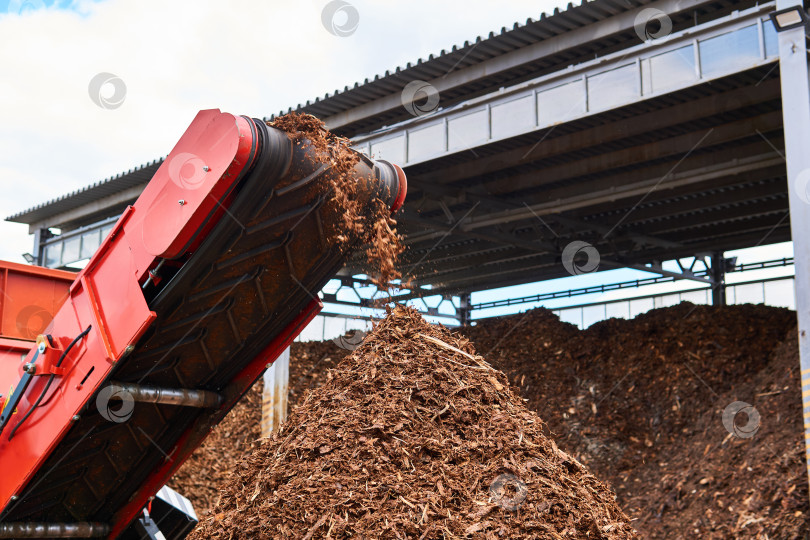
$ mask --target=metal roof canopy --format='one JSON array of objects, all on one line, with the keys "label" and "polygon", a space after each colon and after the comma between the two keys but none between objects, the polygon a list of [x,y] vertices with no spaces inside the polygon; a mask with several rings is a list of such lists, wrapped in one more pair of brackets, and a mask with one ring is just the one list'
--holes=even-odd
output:
[{"label": "metal roof canopy", "polygon": [[[765,66],[653,100],[606,112],[552,129],[473,149],[476,155],[452,156],[409,167],[409,202],[400,219],[409,248],[404,258],[420,285],[431,284],[434,294],[481,290],[568,276],[560,258],[565,246],[578,239],[598,248],[602,270],[690,256],[707,251],[723,251],[790,240],[787,193],[778,69]],[[531,159],[518,159],[529,152]]]},{"label": "metal roof canopy", "polygon": [[[523,26],[516,22],[512,29],[502,28],[499,34],[491,32],[487,38],[478,37],[473,41],[396,69],[344,88],[288,110],[312,114],[324,120],[331,129],[344,136],[352,137],[411,118],[402,105],[401,92],[406,83],[416,80],[429,81],[441,94],[441,107],[446,108],[481,95],[639,44],[635,28],[636,20],[644,9],[653,8],[671,16],[673,32],[716,19],[755,5],[753,1],[738,2],[727,0],[584,0],[578,7],[570,3],[565,11],[555,9],[552,15],[542,13],[539,20],[528,19]],[[125,189],[148,181],[163,159],[159,159],[11,216],[7,220],[31,225],[31,233],[43,226],[62,226],[68,230],[89,223],[84,215],[65,213],[114,193],[122,200]],[[121,204],[119,200],[99,206],[105,210]]]},{"label": "metal roof canopy", "polygon": [[[750,66],[720,77],[699,79],[673,91],[641,96],[622,105],[544,127],[538,123],[515,136],[491,139],[466,150],[451,151],[449,144],[433,158],[406,161],[410,190],[409,201],[399,219],[409,248],[404,263],[420,285],[432,285],[432,293],[453,294],[567,276],[559,256],[573,240],[588,242],[599,250],[602,269],[623,266],[639,267],[651,261],[789,240],[779,73],[775,59],[764,51]],[[694,0],[665,0],[628,3],[596,0],[445,54],[298,110],[317,114],[346,135],[357,136],[359,130],[400,123],[357,138],[374,150],[374,143],[427,124],[432,117],[412,118],[402,105],[400,91],[409,80],[423,78],[440,90],[442,108],[435,117],[451,117],[483,103],[492,119],[492,103],[507,93],[584,69],[584,81],[613,62],[635,62],[639,67],[650,52],[643,45],[633,25],[643,9],[650,7],[670,13],[676,38],[685,42],[711,26],[740,25],[739,12],[759,21],[773,5],[757,6],[752,2],[710,2]],[[61,227],[66,231],[117,213],[129,199],[133,200],[160,162],[153,163],[9,218],[37,228]],[[758,42],[765,48],[761,22]]]}]

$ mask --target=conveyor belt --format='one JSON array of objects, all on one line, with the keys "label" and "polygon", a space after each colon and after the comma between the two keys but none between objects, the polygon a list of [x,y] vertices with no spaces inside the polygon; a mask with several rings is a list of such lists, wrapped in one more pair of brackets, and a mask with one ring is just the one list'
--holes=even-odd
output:
[{"label": "conveyor belt", "polygon": [[[225,408],[217,410],[138,402],[126,422],[110,422],[101,416],[95,406],[88,406],[9,512],[1,518],[5,522],[89,522],[110,523],[133,496],[167,460],[175,459],[176,445],[186,435],[196,446],[252,383],[233,379],[280,333],[291,325],[324,285],[339,270],[350,253],[336,246],[338,215],[327,201],[332,180],[330,169],[317,160],[311,147],[291,144],[286,135],[254,119],[261,143],[261,152],[252,170],[241,180],[227,208],[196,251],[176,270],[167,261],[162,282],[146,290],[150,307],[159,317],[126,360],[121,361],[108,380],[156,387],[207,390],[222,394]],[[362,158],[355,169],[358,178],[376,178],[361,195],[369,200],[380,195],[390,206],[397,195],[397,174],[392,166]]]}]

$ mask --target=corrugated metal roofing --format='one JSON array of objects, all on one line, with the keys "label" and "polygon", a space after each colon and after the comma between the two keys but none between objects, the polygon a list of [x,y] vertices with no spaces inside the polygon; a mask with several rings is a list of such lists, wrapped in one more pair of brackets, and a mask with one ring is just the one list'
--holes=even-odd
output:
[{"label": "corrugated metal roofing", "polygon": [[28,224],[36,223],[55,215],[63,213],[107,196],[116,194],[135,186],[148,183],[165,158],[160,158],[77,190],[8,217],[5,220]]},{"label": "corrugated metal roofing", "polygon": [[[524,47],[606,19],[651,3],[653,0],[583,0],[579,6],[569,3],[565,10],[555,9],[551,15],[543,12],[537,20],[528,18],[524,24],[517,22],[509,29],[502,27],[500,33],[490,32],[487,37],[478,36],[474,41],[465,41],[462,46],[455,46],[449,51],[443,50],[439,53],[373,77],[324,95],[287,110],[307,113],[324,118],[347,111],[380,98],[401,92],[404,83],[414,80],[431,80],[453,71],[463,69]],[[31,224],[112,193],[118,192],[150,179],[162,159],[144,165],[11,216],[5,220]],[[452,92],[443,93],[449,102],[468,98],[485,91],[493,84],[508,84],[507,80],[497,77],[486,84],[469,84]],[[381,113],[374,123],[354,126],[359,129],[369,129],[401,118]],[[736,2],[720,0],[706,3],[714,5],[717,12],[727,9]],[[554,56],[563,61],[569,60],[564,51],[560,51]],[[525,77],[526,73],[515,73],[512,77]],[[528,72],[536,71],[535,65]],[[397,111],[400,116],[406,112]]]},{"label": "corrugated metal roofing", "polygon": [[491,32],[486,37],[478,36],[472,41],[466,41],[460,46],[453,46],[451,50],[442,50],[436,55],[430,54],[427,59],[420,58],[416,61],[364,80],[326,94],[278,113],[282,115],[293,111],[304,112],[321,117],[331,116],[393,93],[402,92],[403,81],[420,80],[430,80],[456,70],[462,69],[526,46],[605,19],[650,3],[653,0],[583,0],[580,5],[568,4],[565,10],[555,8],[552,14],[541,13],[538,19],[529,18],[522,24],[516,21],[511,28],[502,27],[499,33]]}]

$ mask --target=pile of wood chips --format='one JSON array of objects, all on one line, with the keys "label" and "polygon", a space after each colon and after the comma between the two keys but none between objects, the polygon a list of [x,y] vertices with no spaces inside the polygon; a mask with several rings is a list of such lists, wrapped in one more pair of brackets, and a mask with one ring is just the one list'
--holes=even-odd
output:
[{"label": "pile of wood chips", "polygon": [[412,310],[397,307],[339,367],[328,371],[323,385],[307,394],[275,437],[265,440],[246,460],[236,464],[216,506],[189,538],[416,538],[635,538],[634,532],[609,489],[543,434],[543,423],[512,390],[505,376],[476,355],[468,341],[444,329],[427,324]]},{"label": "pile of wood chips", "polygon": [[[810,532],[810,505],[808,499],[795,312],[756,304],[721,307],[684,304],[653,310],[631,320],[610,319],[581,330],[543,309],[481,322],[464,332],[493,365],[504,371],[532,410],[539,411],[555,441],[616,490],[619,503],[644,538],[767,539],[805,538]],[[759,429],[749,439],[731,434],[722,423],[724,409],[737,400],[754,405],[760,416]]]},{"label": "pile of wood chips", "polygon": [[[219,491],[233,472],[235,465],[257,447],[261,436],[261,408],[263,384],[260,378],[174,475],[168,485],[188,498],[192,503],[198,516],[205,516],[215,505],[219,497]],[[293,408],[309,388],[319,385],[328,369],[335,366],[347,353],[331,341],[323,342],[295,342],[291,345],[290,360],[288,406]]]},{"label": "pile of wood chips", "polygon": [[[368,206],[363,203],[359,193],[366,188],[364,178],[358,178],[354,168],[360,160],[360,154],[350,149],[351,141],[330,132],[321,120],[311,115],[291,112],[267,123],[272,127],[286,132],[295,145],[308,147],[326,167],[331,178],[329,203],[344,232],[337,237],[340,249],[360,252],[354,258],[375,285],[384,290],[394,281],[402,278],[398,266],[399,257],[404,250],[402,238],[397,232],[397,224],[388,206],[380,199],[375,199]],[[357,239],[361,241],[359,245],[355,244]]]}]

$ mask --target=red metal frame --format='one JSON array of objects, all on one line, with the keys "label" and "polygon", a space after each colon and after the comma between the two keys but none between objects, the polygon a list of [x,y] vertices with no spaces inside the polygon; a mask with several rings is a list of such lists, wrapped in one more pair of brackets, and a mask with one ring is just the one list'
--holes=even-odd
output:
[{"label": "red metal frame", "polygon": [[[16,426],[17,419],[31,413],[18,430],[6,429],[0,435],[0,508],[8,508],[36,474],[39,483],[47,478],[48,471],[39,471],[68,432],[73,418],[82,411],[110,374],[115,364],[127,355],[158,317],[149,308],[142,288],[157,266],[173,258],[179,267],[223,215],[237,182],[258,156],[258,135],[251,120],[212,110],[199,113],[134,204],[126,209],[84,269],[76,274],[0,262],[0,293],[13,285],[9,298],[24,298],[51,306],[54,317],[46,329],[37,328],[38,335],[9,327],[11,318],[19,319],[19,302],[0,302],[0,394],[23,377],[23,363],[36,361],[36,373],[19,401],[17,414],[9,423]],[[108,520],[112,528],[108,538],[119,536],[156,493],[210,432],[210,415],[193,423],[180,437],[167,458]],[[281,333],[240,371],[222,391],[224,401],[214,420],[220,420],[268,367],[322,309],[321,301],[313,299]],[[404,201],[407,188],[404,172],[395,165],[399,188],[391,209],[394,213]],[[39,375],[56,375],[59,383],[51,386],[38,408],[31,409],[50,378]],[[86,331],[86,335],[67,351],[63,363],[58,362],[72,341]],[[8,278],[11,271],[24,276],[29,281]],[[45,350],[35,355],[37,344]]]},{"label": "red metal frame", "polygon": [[73,272],[56,270],[4,261],[0,261],[0,395],[0,411],[4,407],[4,403],[19,377],[19,366],[21,358],[29,352],[37,335],[45,329],[68,296],[69,286],[77,275]]},{"label": "red metal frame", "polygon": [[[113,366],[154,322],[156,316],[147,306],[140,286],[160,259],[181,257],[198,239],[199,233],[217,212],[242,172],[254,160],[257,142],[248,120],[209,109],[198,114],[136,202],[126,210],[85,268],[75,278],[63,303],[44,332],[53,336],[58,344],[68,342],[89,326],[93,328],[70,352],[63,363],[64,373],[45,399],[9,441],[9,429],[0,434],[0,454],[4,468],[0,478],[0,507],[5,508],[24,487],[69,429],[72,416],[77,415],[108,375]],[[44,377],[36,377],[18,408],[23,415],[30,407],[29,396],[38,396],[45,384]],[[22,375],[22,363],[17,356],[13,371],[0,373],[0,388],[15,384]],[[65,274],[38,268],[32,272],[55,279],[66,278]],[[3,341],[12,355],[19,355],[21,347],[15,342]],[[47,369],[47,354],[37,360],[38,374]],[[25,359],[34,358],[32,347]]]},{"label": "red metal frame", "polygon": [[[225,392],[229,397],[219,410],[228,412],[261,375],[264,370],[277,359],[280,355],[322,309],[324,304],[315,298],[286,329],[282,332],[236,376]],[[112,530],[108,538],[114,538],[123,532],[131,521],[139,514],[149,498],[161,488],[198,446],[203,441],[194,435],[201,426],[196,426],[184,434],[169,454],[170,458],[166,460],[162,467],[151,475],[150,480],[141,487],[133,496],[130,503],[116,514],[112,521]]]},{"label": "red metal frame", "polygon": [[55,312],[61,307],[68,295],[68,289],[76,276],[75,272],[56,270],[4,261],[0,261],[0,337],[33,341],[51,321]]},{"label": "red metal frame", "polygon": [[392,205],[391,210],[392,214],[399,210],[403,204],[407,194],[407,178],[402,168],[395,164],[393,164],[398,177],[398,192],[394,202]]}]

